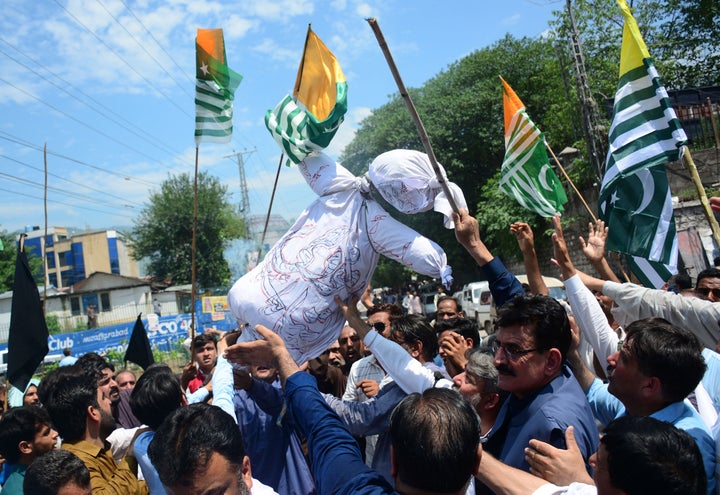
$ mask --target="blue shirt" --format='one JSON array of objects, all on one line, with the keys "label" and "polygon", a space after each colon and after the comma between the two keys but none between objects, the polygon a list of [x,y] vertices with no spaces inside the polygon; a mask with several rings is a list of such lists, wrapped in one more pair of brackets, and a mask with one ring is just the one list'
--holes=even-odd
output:
[{"label": "blue shirt", "polygon": [[285,385],[286,399],[291,416],[300,433],[307,438],[311,464],[319,495],[332,494],[342,495],[347,494],[387,494],[396,493],[381,475],[364,464],[359,448],[355,440],[325,401],[317,388],[316,380],[309,373],[297,372],[288,378]]},{"label": "blue shirt", "polygon": [[[702,419],[694,409],[683,401],[673,403],[649,416],[653,418],[670,423],[691,435],[695,440],[702,456],[708,481],[708,494],[715,494],[716,483],[714,475],[715,467],[715,445],[712,435]],[[609,392],[607,384],[603,384],[598,378],[593,383],[586,393],[597,420],[605,424],[614,419],[627,414],[625,407],[620,400]]]},{"label": "blue shirt", "polygon": [[301,443],[290,422],[283,417],[284,397],[276,381],[273,385],[254,379],[252,386],[248,391],[236,389],[233,400],[235,412],[247,454],[251,460],[253,477],[272,487],[280,494],[308,495],[317,493],[310,469],[303,453]]},{"label": "blue shirt", "polygon": [[6,495],[24,495],[23,486],[27,466],[18,463],[11,466],[12,472],[7,479],[2,489],[2,493]]},{"label": "blue shirt", "polygon": [[533,438],[549,443],[558,448],[566,449],[564,432],[572,424],[579,449],[587,465],[588,458],[597,451],[599,440],[599,433],[590,407],[583,391],[567,365],[563,365],[561,374],[534,394],[520,400],[511,394],[502,406],[488,439],[484,446],[488,451],[510,466],[529,471],[529,465],[526,461],[524,450]]},{"label": "blue shirt", "polygon": [[134,455],[146,481],[150,495],[165,495],[166,493],[163,485],[159,478],[158,474],[151,461],[147,453],[148,447],[155,435],[155,431],[146,431],[137,436],[133,445]]}]

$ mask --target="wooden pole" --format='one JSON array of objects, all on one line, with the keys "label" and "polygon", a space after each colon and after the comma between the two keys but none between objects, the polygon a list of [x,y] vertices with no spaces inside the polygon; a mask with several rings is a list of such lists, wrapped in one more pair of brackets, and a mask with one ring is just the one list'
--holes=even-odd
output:
[{"label": "wooden pole", "polygon": [[[548,150],[561,172],[585,207],[592,219],[594,223],[597,223],[597,218],[582,195],[568,175],[561,163],[547,142],[545,142],[546,149]],[[615,251],[611,252],[611,253],[626,282],[630,282],[630,278],[621,265],[619,257]]]},{"label": "wooden pole", "polygon": [[279,177],[284,157],[284,151],[280,156],[278,167],[273,188],[266,218],[259,248],[258,249],[258,263],[259,263],[263,245],[265,239],[270,217],[279,179]]},{"label": "wooden pole", "polygon": [[197,228],[198,206],[198,176],[199,146],[196,146],[194,181],[194,193],[192,237],[191,254],[191,330],[190,328],[191,347],[195,337],[195,297],[196,275],[196,246]]},{"label": "wooden pole", "polygon": [[690,171],[691,177],[696,188],[707,220],[710,226],[716,245],[720,247],[720,229],[711,208],[695,164],[693,159],[687,146],[683,146],[681,152],[681,159],[686,168]]},{"label": "wooden pole", "polygon": [[47,292],[48,282],[48,277],[47,248],[48,224],[47,193],[48,189],[48,177],[47,154],[47,145],[45,142],[44,149],[44,239],[42,243],[42,250],[44,273],[44,288],[42,302],[42,307],[43,317],[45,317],[46,311]]},{"label": "wooden pole", "polygon": [[439,183],[446,195],[450,205],[455,213],[459,213],[458,207],[441,172],[431,145],[427,133],[401,77],[379,26],[375,17],[367,19],[376,37],[398,87],[400,94],[404,100],[414,122],[426,153],[435,172]]}]

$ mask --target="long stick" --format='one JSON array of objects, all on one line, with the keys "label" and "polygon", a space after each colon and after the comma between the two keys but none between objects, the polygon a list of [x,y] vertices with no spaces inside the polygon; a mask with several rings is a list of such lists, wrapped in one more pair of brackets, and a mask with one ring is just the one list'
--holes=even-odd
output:
[{"label": "long stick", "polygon": [[193,223],[192,234],[191,259],[191,342],[194,342],[195,332],[195,296],[196,274],[196,247],[197,227],[198,205],[198,173],[199,147],[196,146],[195,164],[194,187]]},{"label": "long stick", "polygon": [[683,146],[681,153],[682,161],[688,170],[690,171],[691,177],[696,188],[707,220],[710,226],[716,245],[720,246],[720,229],[712,211],[707,197],[696,167],[689,150],[686,146]]},{"label": "long stick", "polygon": [[281,153],[277,171],[273,188],[266,218],[261,239],[260,245],[258,249],[258,263],[260,260],[260,256],[263,248],[267,230],[276,192],[282,165],[284,157],[284,153],[285,152]]},{"label": "long stick", "polygon": [[48,186],[47,146],[45,142],[44,149],[44,240],[42,244],[43,248],[42,252],[44,272],[44,287],[42,303],[43,318],[46,314],[47,289],[48,283],[48,276],[47,249],[48,223],[47,196]]},{"label": "long stick", "polygon": [[376,37],[398,87],[400,94],[404,100],[414,122],[426,153],[435,172],[439,183],[446,195],[450,205],[455,213],[459,213],[459,210],[441,172],[427,134],[423,124],[401,78],[392,56],[379,26],[375,17],[367,19]]},{"label": "long stick", "polygon": [[[590,207],[567,173],[559,160],[547,142],[545,142],[546,149],[547,149],[553,158],[559,169],[585,207],[592,219],[594,223],[597,223],[597,219]],[[630,282],[630,277],[625,271],[621,264],[617,253],[613,251],[611,253],[624,278],[628,282]]]}]

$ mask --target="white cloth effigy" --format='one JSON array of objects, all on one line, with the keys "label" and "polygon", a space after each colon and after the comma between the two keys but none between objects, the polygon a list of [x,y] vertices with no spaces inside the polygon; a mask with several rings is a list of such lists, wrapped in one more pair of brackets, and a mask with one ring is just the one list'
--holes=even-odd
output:
[{"label": "white cloth effigy", "polygon": [[[391,217],[370,195],[370,185],[366,177],[357,177],[323,153],[310,154],[298,167],[308,184],[320,196],[301,215],[292,227],[269,251],[262,262],[236,282],[227,296],[232,312],[241,324],[248,324],[239,341],[251,341],[259,338],[253,327],[258,324],[268,327],[282,337],[296,362],[300,363],[321,355],[338,336],[344,324],[344,318],[333,298],[337,295],[346,302],[352,296],[362,294],[370,280],[380,255],[393,259],[421,274],[439,279],[448,287],[452,281],[451,271],[444,252],[437,244]],[[369,174],[383,197],[406,213],[442,208],[442,201],[432,201],[439,193],[439,185],[426,155],[410,150],[395,150],[381,155],[371,164]],[[456,203],[461,208],[465,207],[465,201],[459,188],[449,182]],[[424,158],[425,165],[424,177],[419,172]],[[378,173],[375,164],[381,165],[385,172]]]}]

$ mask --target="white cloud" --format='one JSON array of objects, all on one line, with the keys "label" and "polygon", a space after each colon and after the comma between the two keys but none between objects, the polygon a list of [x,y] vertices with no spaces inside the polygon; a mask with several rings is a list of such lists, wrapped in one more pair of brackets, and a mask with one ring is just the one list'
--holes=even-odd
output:
[{"label": "white cloud", "polygon": [[291,49],[280,46],[274,39],[269,38],[265,38],[258,44],[253,47],[253,51],[267,56],[273,60],[283,62],[290,62],[296,66],[302,55],[302,46],[293,48]]},{"label": "white cloud", "polygon": [[327,154],[338,159],[347,145],[353,140],[360,123],[364,119],[372,114],[372,109],[365,107],[358,107],[350,110],[346,115],[344,121],[335,135],[331,143],[326,150]]},{"label": "white cloud", "polygon": [[522,17],[522,15],[518,13],[508,17],[504,18],[500,21],[500,25],[505,26],[512,26],[516,25],[521,21]]},{"label": "white cloud", "polygon": [[375,10],[373,7],[366,3],[360,3],[356,8],[356,13],[364,18],[371,17],[374,15]]}]

